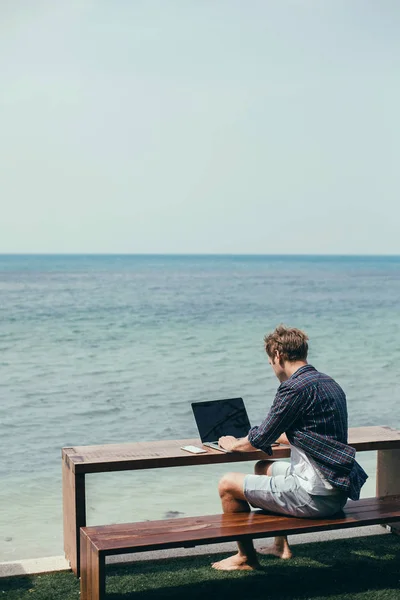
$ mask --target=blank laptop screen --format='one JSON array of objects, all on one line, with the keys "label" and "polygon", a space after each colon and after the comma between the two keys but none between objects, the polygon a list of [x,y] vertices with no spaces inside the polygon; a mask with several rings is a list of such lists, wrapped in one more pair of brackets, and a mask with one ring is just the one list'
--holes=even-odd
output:
[{"label": "blank laptop screen", "polygon": [[202,442],[212,442],[216,441],[222,436],[227,435],[231,435],[238,438],[247,436],[251,426],[247,414],[242,398],[233,398],[231,399],[192,403],[192,408]]}]

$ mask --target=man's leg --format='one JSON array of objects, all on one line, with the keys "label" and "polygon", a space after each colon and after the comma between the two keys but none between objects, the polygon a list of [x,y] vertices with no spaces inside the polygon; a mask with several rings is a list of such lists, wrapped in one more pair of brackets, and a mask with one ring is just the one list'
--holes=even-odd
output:
[{"label": "man's leg", "polygon": [[[251,509],[244,496],[243,487],[245,475],[240,473],[228,473],[221,478],[219,485],[219,492],[224,513],[249,512]],[[218,570],[251,570],[256,569],[259,565],[257,557],[252,541],[250,540],[245,542],[238,542],[238,553],[235,555],[221,561],[213,563],[212,567]]]},{"label": "man's leg", "polygon": [[[292,553],[288,543],[287,536],[278,536],[274,538],[274,543],[272,546],[264,547],[260,548],[258,551],[263,554],[271,554],[275,556],[279,557],[283,559],[289,559],[292,557]],[[254,471],[256,475],[267,475],[271,476],[273,474],[272,469],[274,461],[263,460],[257,462],[255,466]]]}]

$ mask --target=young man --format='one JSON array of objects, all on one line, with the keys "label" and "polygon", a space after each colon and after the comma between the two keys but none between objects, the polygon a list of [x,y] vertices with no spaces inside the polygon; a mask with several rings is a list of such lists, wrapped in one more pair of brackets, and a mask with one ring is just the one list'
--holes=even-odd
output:
[{"label": "young man", "polygon": [[[270,363],[280,383],[270,411],[261,425],[252,428],[246,438],[238,439],[231,436],[224,436],[218,441],[221,447],[234,452],[248,452],[258,448],[271,455],[271,443],[275,442],[291,444],[291,462],[262,460],[255,465],[255,475],[245,475],[241,473],[228,473],[220,480],[219,491],[224,512],[250,512],[250,506],[275,513],[306,518],[315,518],[333,515],[344,507],[348,497],[358,500],[360,490],[368,476],[355,460],[355,450],[347,444],[348,424],[346,398],[342,389],[332,378],[318,371],[307,363],[308,339],[305,333],[297,329],[280,326],[264,338],[266,352]],[[259,564],[253,544],[249,541],[238,543],[238,554],[211,565],[218,570],[240,570],[257,568]],[[271,552],[282,558],[291,558],[291,553],[286,537],[278,537]]]}]

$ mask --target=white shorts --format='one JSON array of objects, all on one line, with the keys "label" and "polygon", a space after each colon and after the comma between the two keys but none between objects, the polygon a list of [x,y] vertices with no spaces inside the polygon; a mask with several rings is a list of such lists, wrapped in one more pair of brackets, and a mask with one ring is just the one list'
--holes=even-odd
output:
[{"label": "white shorts", "polygon": [[244,495],[251,506],[270,512],[298,517],[313,518],[328,517],[342,510],[347,501],[347,494],[339,489],[337,494],[325,495],[310,495],[301,485],[301,480],[290,472],[290,463],[279,461],[275,461],[272,467],[272,475],[246,475],[244,482]]}]

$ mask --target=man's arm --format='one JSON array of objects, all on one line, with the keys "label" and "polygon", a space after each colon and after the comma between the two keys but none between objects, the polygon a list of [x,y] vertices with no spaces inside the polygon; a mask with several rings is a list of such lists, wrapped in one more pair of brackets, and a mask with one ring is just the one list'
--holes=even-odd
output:
[{"label": "man's arm", "polygon": [[[252,446],[272,455],[271,445],[278,440],[280,443],[289,443],[285,434],[296,420],[302,412],[304,404],[303,394],[297,390],[281,383],[270,410],[267,416],[260,426],[252,427],[248,434],[248,441]],[[283,434],[285,436],[282,440],[280,439]]]},{"label": "man's arm", "polygon": [[281,385],[275,397],[274,401],[268,414],[264,421],[258,426],[251,428],[247,437],[239,439],[232,436],[224,436],[219,439],[219,445],[226,450],[240,452],[250,452],[259,449],[272,456],[271,444],[277,442],[287,444],[289,443],[285,433],[301,413],[303,402],[302,394],[295,389]]},{"label": "man's arm", "polygon": [[[224,436],[219,439],[219,445],[226,450],[230,451],[243,452],[251,452],[257,450],[249,441],[247,436],[244,438],[236,438],[232,436]],[[289,445],[288,438],[284,432],[276,441],[277,444],[285,444]]]}]

